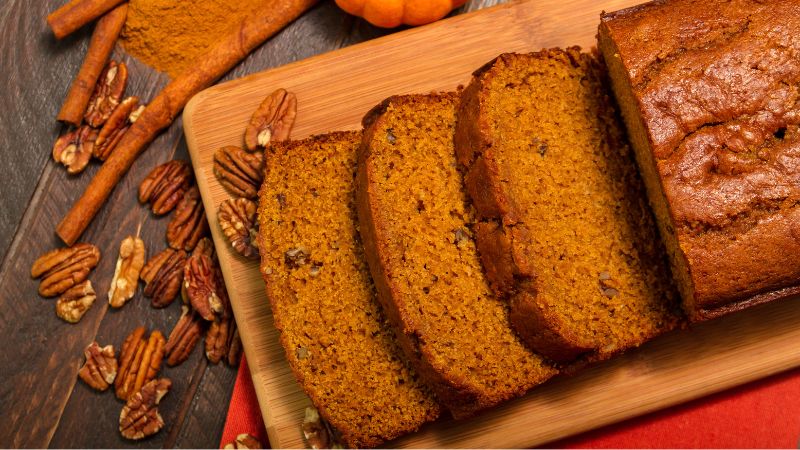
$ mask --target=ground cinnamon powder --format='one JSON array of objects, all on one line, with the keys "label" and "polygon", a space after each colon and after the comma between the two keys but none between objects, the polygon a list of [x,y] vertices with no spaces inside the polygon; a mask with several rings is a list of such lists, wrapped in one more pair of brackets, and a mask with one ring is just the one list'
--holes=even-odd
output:
[{"label": "ground cinnamon powder", "polygon": [[130,0],[127,20],[123,32],[122,39],[123,45],[127,52],[160,71],[165,72],[174,78],[188,67],[193,66],[194,61],[222,37],[228,33],[247,16],[270,3],[270,0],[141,0]]}]

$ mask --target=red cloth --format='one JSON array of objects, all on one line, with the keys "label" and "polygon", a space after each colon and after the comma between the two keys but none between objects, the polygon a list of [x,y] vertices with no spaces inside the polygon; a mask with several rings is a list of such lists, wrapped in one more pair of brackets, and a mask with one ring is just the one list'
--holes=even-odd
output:
[{"label": "red cloth", "polygon": [[[800,441],[800,368],[697,400],[549,444],[548,447],[607,448],[797,448]],[[221,444],[232,441],[238,433],[248,432],[267,443],[266,433],[247,366],[243,358],[235,386]]]},{"label": "red cloth", "polygon": [[262,443],[268,446],[268,438],[258,403],[250,372],[244,355],[242,355],[240,364],[220,444],[220,449],[227,443],[234,441],[239,434],[247,433],[257,438]]}]

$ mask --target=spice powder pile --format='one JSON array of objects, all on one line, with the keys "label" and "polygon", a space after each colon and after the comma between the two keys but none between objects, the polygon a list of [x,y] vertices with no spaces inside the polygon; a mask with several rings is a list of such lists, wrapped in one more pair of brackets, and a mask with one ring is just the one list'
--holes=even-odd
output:
[{"label": "spice powder pile", "polygon": [[166,72],[173,79],[185,69],[194,65],[197,58],[228,33],[246,17],[269,5],[270,0],[131,0],[126,23],[122,35],[122,41],[126,51],[159,71]]}]

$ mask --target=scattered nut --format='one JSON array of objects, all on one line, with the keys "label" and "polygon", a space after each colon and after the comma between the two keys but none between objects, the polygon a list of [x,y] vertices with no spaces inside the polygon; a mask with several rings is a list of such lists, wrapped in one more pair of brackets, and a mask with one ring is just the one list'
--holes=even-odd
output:
[{"label": "scattered nut", "polygon": [[254,202],[246,198],[238,198],[234,199],[227,199],[221,203],[217,215],[218,221],[224,234],[231,244],[235,251],[245,257],[251,259],[257,259],[259,255],[259,251],[255,245],[257,233],[256,222],[256,218],[257,206]]},{"label": "scattered nut", "polygon": [[341,442],[338,441],[336,433],[325,420],[321,418],[316,408],[310,406],[305,408],[305,414],[302,426],[302,432],[308,446],[312,449],[344,448]]},{"label": "scattered nut", "polygon": [[171,333],[165,346],[165,353],[167,357],[167,365],[172,366],[180,364],[187,360],[189,356],[200,339],[203,332],[203,322],[195,313],[191,312],[190,308],[184,305],[182,308],[182,314]]},{"label": "scattered nut", "polygon": [[221,314],[224,308],[224,304],[221,295],[227,294],[220,294],[220,288],[219,279],[216,274],[211,258],[203,254],[198,254],[190,256],[186,263],[184,269],[184,284],[188,298],[192,306],[199,315],[206,321],[213,321],[216,314]]},{"label": "scattered nut", "polygon": [[113,345],[108,345],[101,348],[96,341],[90,344],[84,351],[85,363],[78,372],[78,376],[86,383],[93,388],[99,391],[105,391],[115,380],[118,369],[118,364]]},{"label": "scattered nut", "polygon": [[125,401],[141,389],[144,384],[154,379],[160,370],[164,352],[165,340],[162,334],[158,331],[153,331],[147,340],[143,339],[146,331],[145,327],[138,327],[124,341],[120,354],[119,373],[115,381],[116,396]]},{"label": "scattered nut", "polygon": [[197,187],[193,185],[185,194],[177,206],[174,216],[168,225],[166,234],[169,246],[177,250],[192,251],[202,237],[208,232],[209,228],[205,215],[204,207]]},{"label": "scattered nut", "polygon": [[99,78],[89,102],[84,118],[87,123],[93,127],[98,128],[105,123],[119,103],[124,93],[126,87],[128,74],[126,64],[110,61]]},{"label": "scattered nut", "polygon": [[179,160],[173,160],[158,166],[149,173],[139,186],[138,193],[139,202],[143,204],[150,203],[152,212],[157,215],[163,215],[173,210],[189,188],[193,180],[192,172],[187,162]]},{"label": "scattered nut", "polygon": [[65,291],[56,302],[56,313],[58,317],[67,322],[72,323],[77,323],[92,305],[97,297],[91,283],[88,279]]},{"label": "scattered nut", "polygon": [[200,239],[198,243],[192,252],[192,255],[204,254],[213,260],[215,252],[214,251],[214,245],[212,241],[207,237],[203,237],[205,238]]},{"label": "scattered nut", "polygon": [[234,441],[229,443],[225,444],[224,449],[260,449],[264,448],[262,443],[256,438],[249,434],[245,433],[243,434],[239,434]]},{"label": "scattered nut", "polygon": [[253,114],[245,131],[245,147],[250,151],[266,147],[272,140],[281,141],[288,139],[295,120],[297,107],[296,96],[283,89],[277,89],[264,100]]},{"label": "scattered nut", "polygon": [[171,387],[171,381],[165,377],[157,380],[153,380],[145,384],[128,399],[120,414],[119,425],[119,430],[123,437],[133,440],[138,440],[157,433],[164,425],[163,419],[159,413],[157,407],[163,397]]},{"label": "scattered nut", "polygon": [[183,280],[183,268],[187,258],[187,254],[182,250],[176,250],[168,248],[149,260],[141,270],[140,277],[146,284],[144,291],[144,295],[151,299],[152,306],[157,307],[164,307],[170,305],[180,291]]},{"label": "scattered nut", "polygon": [[129,236],[121,242],[119,255],[114,274],[108,294],[108,300],[110,305],[115,308],[120,308],[129,300],[133,297],[136,291],[139,276],[145,261],[145,248],[143,240],[137,237]]},{"label": "scattered nut", "polygon": [[218,317],[211,323],[205,338],[205,351],[207,359],[211,362],[215,364],[227,356],[228,350],[228,342],[230,334],[230,329],[231,319]]},{"label": "scattered nut", "polygon": [[87,279],[90,272],[98,263],[100,259],[100,251],[96,246],[86,243],[80,243],[70,247],[53,250],[43,255],[35,261],[31,269],[31,278],[42,278],[39,287],[39,294],[45,297],[52,297],[63,293],[77,284]]},{"label": "scattered nut", "polygon": [[110,155],[124,134],[135,121],[144,109],[144,105],[140,106],[138,97],[133,96],[125,99],[118,105],[103,126],[98,135],[92,152],[93,156],[103,161]]},{"label": "scattered nut", "polygon": [[98,136],[98,131],[87,125],[82,126],[66,133],[58,138],[54,144],[52,155],[55,161],[62,164],[66,167],[69,174],[76,174],[82,172],[86,167],[92,155],[96,140]]},{"label": "scattered nut", "polygon": [[221,184],[237,197],[244,197],[252,199],[257,199],[258,191],[263,180],[264,154],[260,152],[249,153],[237,147],[227,146],[215,151],[213,169],[214,173]]}]

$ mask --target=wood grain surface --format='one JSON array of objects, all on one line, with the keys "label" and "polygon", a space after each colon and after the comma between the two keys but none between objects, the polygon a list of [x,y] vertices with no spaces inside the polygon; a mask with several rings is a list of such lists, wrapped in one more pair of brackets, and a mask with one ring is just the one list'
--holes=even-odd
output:
[{"label": "wood grain surface", "polygon": [[[298,110],[293,139],[334,130],[359,128],[362,114],[391,94],[453,89],[468,80],[472,71],[503,51],[530,51],[552,46],[593,45],[600,10],[613,10],[633,4],[637,0],[532,0],[515,2],[383,38],[220,85],[198,94],[187,108],[184,117],[189,148],[206,208],[213,210],[229,195],[212,174],[213,151],[224,145],[241,145],[243,132],[249,116],[263,98],[279,86],[297,94]],[[404,447],[523,447],[532,446],[696,398],[800,365],[800,327],[800,303],[790,300],[736,314],[692,329],[665,335],[622,357],[596,366],[573,377],[556,379],[522,397],[463,422],[443,420],[388,445]],[[257,263],[244,260],[225,247],[216,220],[212,216],[212,228],[271,443],[280,447],[303,447],[300,429],[304,407],[310,403],[291,373],[273,325]]]},{"label": "wood grain surface", "polygon": [[[78,325],[65,324],[54,315],[54,300],[41,299],[36,292],[39,283],[29,278],[30,265],[41,253],[60,245],[53,229],[99,167],[95,162],[81,175],[70,176],[50,158],[53,141],[63,129],[54,119],[70,84],[84,57],[91,26],[61,41],[54,40],[43,18],[66,0],[6,0],[0,3],[0,87],[0,148],[4,163],[0,167],[0,257],[0,286],[0,328],[5,336],[0,355],[0,447],[217,447],[237,371],[224,366],[209,365],[198,348],[182,366],[165,369],[163,373],[174,380],[173,389],[159,407],[167,425],[159,434],[140,442],[124,441],[116,429],[122,404],[110,393],[98,394],[77,380],[76,373],[83,361],[82,350],[93,340],[119,348],[124,337],[138,324],[169,333],[181,311],[176,303],[163,310],[152,309],[140,293],[121,310],[109,310],[104,293],[108,289],[121,240],[140,225],[149,255],[165,247],[164,232],[169,218],[156,218],[136,202],[136,185],[155,165],[173,158],[188,158],[180,119],[161,135],[137,161],[82,238],[99,246],[103,259],[90,277],[99,295],[95,304]],[[232,79],[388,34],[340,11],[331,0],[314,8],[258,49],[225,78]],[[128,92],[149,101],[168,79],[129,56],[118,46],[114,57],[128,62],[131,71]],[[473,0],[455,14],[493,4],[499,0]]]}]

